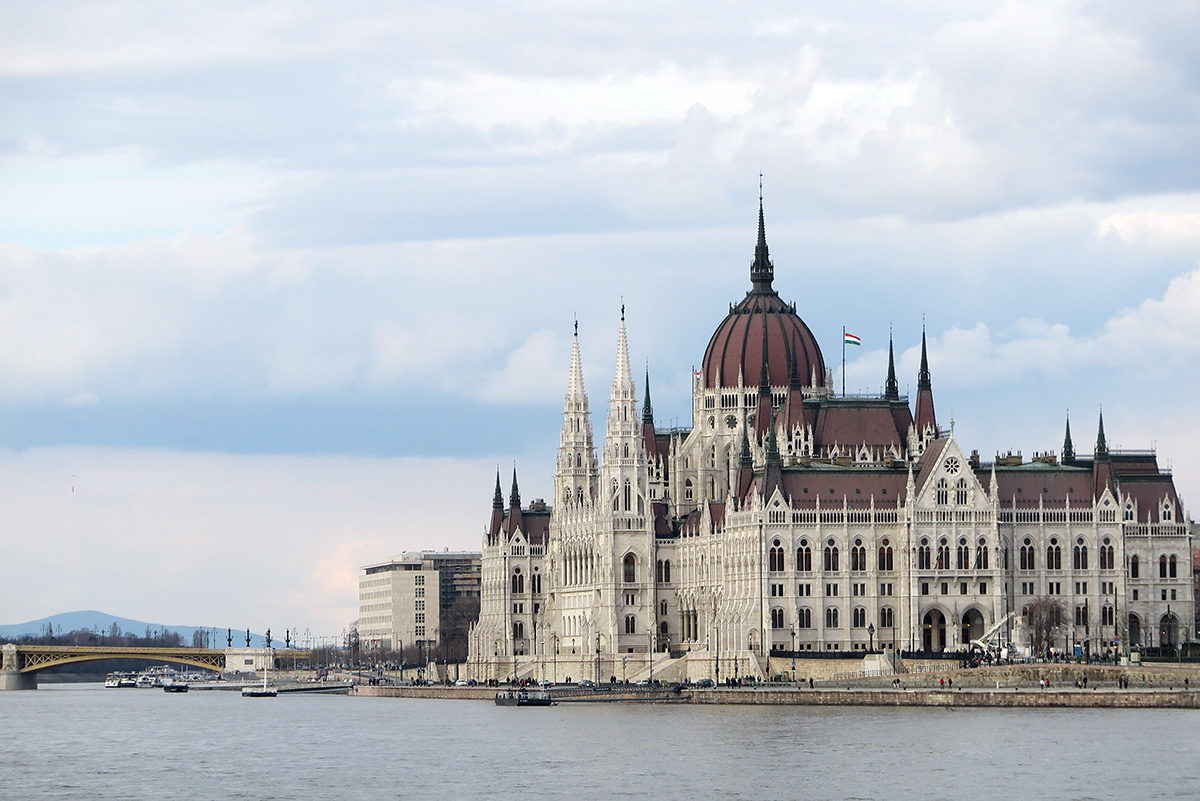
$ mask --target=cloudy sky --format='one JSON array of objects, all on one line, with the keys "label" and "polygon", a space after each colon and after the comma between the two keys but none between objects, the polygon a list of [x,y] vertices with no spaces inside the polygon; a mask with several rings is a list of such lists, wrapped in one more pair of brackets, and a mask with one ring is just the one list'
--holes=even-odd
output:
[{"label": "cloudy sky", "polygon": [[165,623],[340,632],[356,615],[356,568],[409,548],[478,548],[496,471],[518,465],[524,498],[548,495],[573,317],[578,316],[588,384],[602,424],[620,304],[626,304],[634,363],[649,366],[659,424],[688,422],[688,379],[717,323],[747,288],[761,171],[777,286],[816,333],[830,363],[838,362],[841,325],[864,339],[845,372],[850,392],[881,390],[889,326],[898,340],[902,389],[915,383],[922,318],[927,322],[937,411],[968,450],[1058,450],[1068,408],[1080,450],[1090,450],[1101,406],[1111,445],[1156,448],[1188,502],[1200,494],[1200,157],[1200,11],[1194,2],[1003,2],[810,3],[513,3],[68,3],[0,5],[0,491],[5,557],[0,566],[0,623],[89,608]]}]

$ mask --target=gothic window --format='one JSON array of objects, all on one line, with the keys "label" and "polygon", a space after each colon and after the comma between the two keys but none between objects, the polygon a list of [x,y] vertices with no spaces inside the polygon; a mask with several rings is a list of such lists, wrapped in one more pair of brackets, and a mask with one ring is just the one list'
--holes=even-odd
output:
[{"label": "gothic window", "polygon": [[541,573],[534,573],[531,577],[531,592],[535,594],[541,594]]},{"label": "gothic window", "polygon": [[524,627],[522,621],[514,621],[512,626],[513,630],[513,639],[518,640],[524,638]]},{"label": "gothic window", "polygon": [[656,563],[656,580],[659,584],[663,582],[663,561],[659,559]]},{"label": "gothic window", "polygon": [[665,616],[668,614],[668,606],[666,600],[662,600],[660,603],[660,615]]},{"label": "gothic window", "polygon": [[780,540],[774,540],[773,546],[769,549],[769,571],[774,572],[784,571],[784,551],[780,544]]},{"label": "gothic window", "polygon": [[614,479],[612,482],[612,507],[613,511],[619,511],[619,487],[618,482]]},{"label": "gothic window", "polygon": [[888,539],[882,541],[878,551],[878,570],[883,571],[893,571],[893,550]]},{"label": "gothic window", "polygon": [[686,500],[693,500],[693,484],[690,478],[685,481],[685,492],[684,492]]},{"label": "gothic window", "polygon": [[1019,566],[1021,570],[1035,570],[1035,551],[1029,538],[1025,538],[1020,548],[1019,557]]},{"label": "gothic window", "polygon": [[624,629],[625,634],[636,634],[636,616],[631,614],[632,615],[626,615]]},{"label": "gothic window", "polygon": [[866,556],[866,550],[861,540],[856,540],[854,546],[851,550],[851,563],[850,567],[851,571],[864,571],[867,569]]},{"label": "gothic window", "polygon": [[1168,563],[1168,574],[1170,578],[1177,578],[1177,561],[1175,555],[1170,555]]},{"label": "gothic window", "polygon": [[524,594],[524,577],[521,573],[520,568],[516,568],[511,578],[511,590],[513,594]]},{"label": "gothic window", "polygon": [[1075,606],[1075,626],[1086,626],[1086,607],[1082,605]]},{"label": "gothic window", "polygon": [[1061,549],[1056,540],[1052,539],[1050,544],[1047,548],[1047,556],[1046,569],[1051,570],[1061,570]]},{"label": "gothic window", "polygon": [[1139,578],[1139,559],[1136,555],[1130,558],[1130,578]]},{"label": "gothic window", "polygon": [[808,572],[812,570],[812,556],[811,551],[806,541],[802,541],[800,546],[797,550],[796,555],[796,570],[802,572]]},{"label": "gothic window", "polygon": [[955,501],[958,506],[966,505],[968,496],[967,487],[967,483],[964,478],[959,478],[955,485]]},{"label": "gothic window", "polygon": [[782,629],[784,626],[784,612],[782,608],[775,607],[771,609],[771,627],[774,629]]},{"label": "gothic window", "polygon": [[663,564],[663,583],[671,583],[671,564],[670,560],[665,560]]},{"label": "gothic window", "polygon": [[1167,578],[1167,557],[1164,555],[1160,556],[1159,563],[1159,578]]},{"label": "gothic window", "polygon": [[1106,538],[1100,548],[1100,569],[1113,569],[1115,566],[1113,545],[1109,544],[1110,541]]},{"label": "gothic window", "polygon": [[866,609],[862,607],[855,607],[852,611],[852,627],[857,628],[865,628],[867,621]]},{"label": "gothic window", "polygon": [[631,486],[630,482],[627,478],[624,483],[624,495],[623,499],[624,503],[624,510],[628,512],[631,508]]},{"label": "gothic window", "polygon": [[958,570],[965,570],[970,568],[970,553],[965,538],[960,538],[956,552],[956,565]]},{"label": "gothic window", "polygon": [[581,505],[583,502],[583,491],[582,487],[578,487],[576,491],[576,502]]},{"label": "gothic window", "polygon": [[931,568],[931,551],[927,539],[922,539],[918,551],[918,569],[927,570]]},{"label": "gothic window", "polygon": [[835,572],[839,570],[839,557],[838,548],[831,539],[824,550],[824,561],[823,566],[825,571],[830,572]]},{"label": "gothic window", "polygon": [[1073,556],[1072,561],[1073,569],[1078,570],[1086,570],[1088,567],[1088,548],[1082,539],[1079,539],[1073,550]]},{"label": "gothic window", "polygon": [[835,607],[830,607],[826,609],[825,618],[825,628],[839,628],[839,610]]},{"label": "gothic window", "polygon": [[894,618],[893,609],[890,607],[882,607],[880,610],[880,628],[892,628],[894,624]]},{"label": "gothic window", "polygon": [[988,547],[984,538],[979,538],[975,553],[975,569],[988,569]]},{"label": "gothic window", "polygon": [[1101,625],[1114,625],[1115,617],[1113,607],[1108,605],[1102,606]]},{"label": "gothic window", "polygon": [[575,465],[577,468],[582,466],[582,458],[581,454],[575,454]]},{"label": "gothic window", "polygon": [[807,629],[812,627],[811,609],[804,607],[798,611],[798,628],[803,629]]},{"label": "gothic window", "polygon": [[943,538],[940,542],[937,551],[937,559],[936,566],[938,570],[948,570],[950,567],[950,551],[946,539]]},{"label": "gothic window", "polygon": [[636,558],[631,552],[624,557],[623,563],[624,583],[634,583],[636,579]]},{"label": "gothic window", "polygon": [[945,478],[941,478],[936,485],[936,503],[939,505],[948,505],[949,485]]}]

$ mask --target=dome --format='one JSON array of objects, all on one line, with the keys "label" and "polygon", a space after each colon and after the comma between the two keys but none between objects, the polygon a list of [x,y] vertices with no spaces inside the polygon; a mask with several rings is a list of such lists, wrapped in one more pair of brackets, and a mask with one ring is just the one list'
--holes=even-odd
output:
[{"label": "dome", "polygon": [[796,313],[794,306],[784,302],[772,287],[773,271],[766,245],[762,206],[760,201],[758,242],[751,270],[752,287],[744,299],[731,310],[712,336],[703,359],[702,378],[705,388],[737,386],[739,372],[746,387],[760,384],[765,353],[770,386],[784,386],[790,383],[793,361],[796,377],[802,386],[811,385],[814,368],[818,384],[825,381],[825,364],[814,335]]}]

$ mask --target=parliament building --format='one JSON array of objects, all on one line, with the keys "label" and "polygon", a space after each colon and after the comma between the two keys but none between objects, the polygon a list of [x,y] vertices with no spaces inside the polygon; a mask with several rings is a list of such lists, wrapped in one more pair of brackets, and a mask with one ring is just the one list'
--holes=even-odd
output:
[{"label": "parliament building", "polygon": [[1001,623],[1001,638],[1021,650],[1031,647],[1030,607],[1056,609],[1050,640],[1055,650],[1128,655],[1130,648],[1172,646],[1192,639],[1191,529],[1170,474],[1159,467],[1155,452],[1111,450],[1100,417],[1093,446],[1077,449],[1067,420],[1062,450],[981,460],[938,422],[923,332],[915,402],[900,394],[891,342],[884,393],[878,396],[838,396],[816,336],[775,289],[761,202],[749,290],[716,327],[692,381],[692,427],[662,430],[655,423],[647,375],[640,402],[630,365],[623,309],[604,439],[596,448],[576,329],[568,375],[552,500],[522,505],[515,470],[506,504],[498,475],[490,518],[482,538],[481,615],[469,634],[470,664],[479,677],[538,677],[588,676],[629,678],[768,675],[768,656],[814,651],[845,655],[959,651]]}]

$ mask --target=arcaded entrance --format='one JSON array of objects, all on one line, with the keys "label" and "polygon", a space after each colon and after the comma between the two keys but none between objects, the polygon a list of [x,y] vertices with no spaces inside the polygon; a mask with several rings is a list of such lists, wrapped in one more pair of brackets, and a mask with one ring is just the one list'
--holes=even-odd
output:
[{"label": "arcaded entrance", "polygon": [[946,618],[940,610],[932,609],[925,614],[922,620],[922,629],[923,635],[922,646],[924,651],[931,652],[940,652],[946,649]]}]

